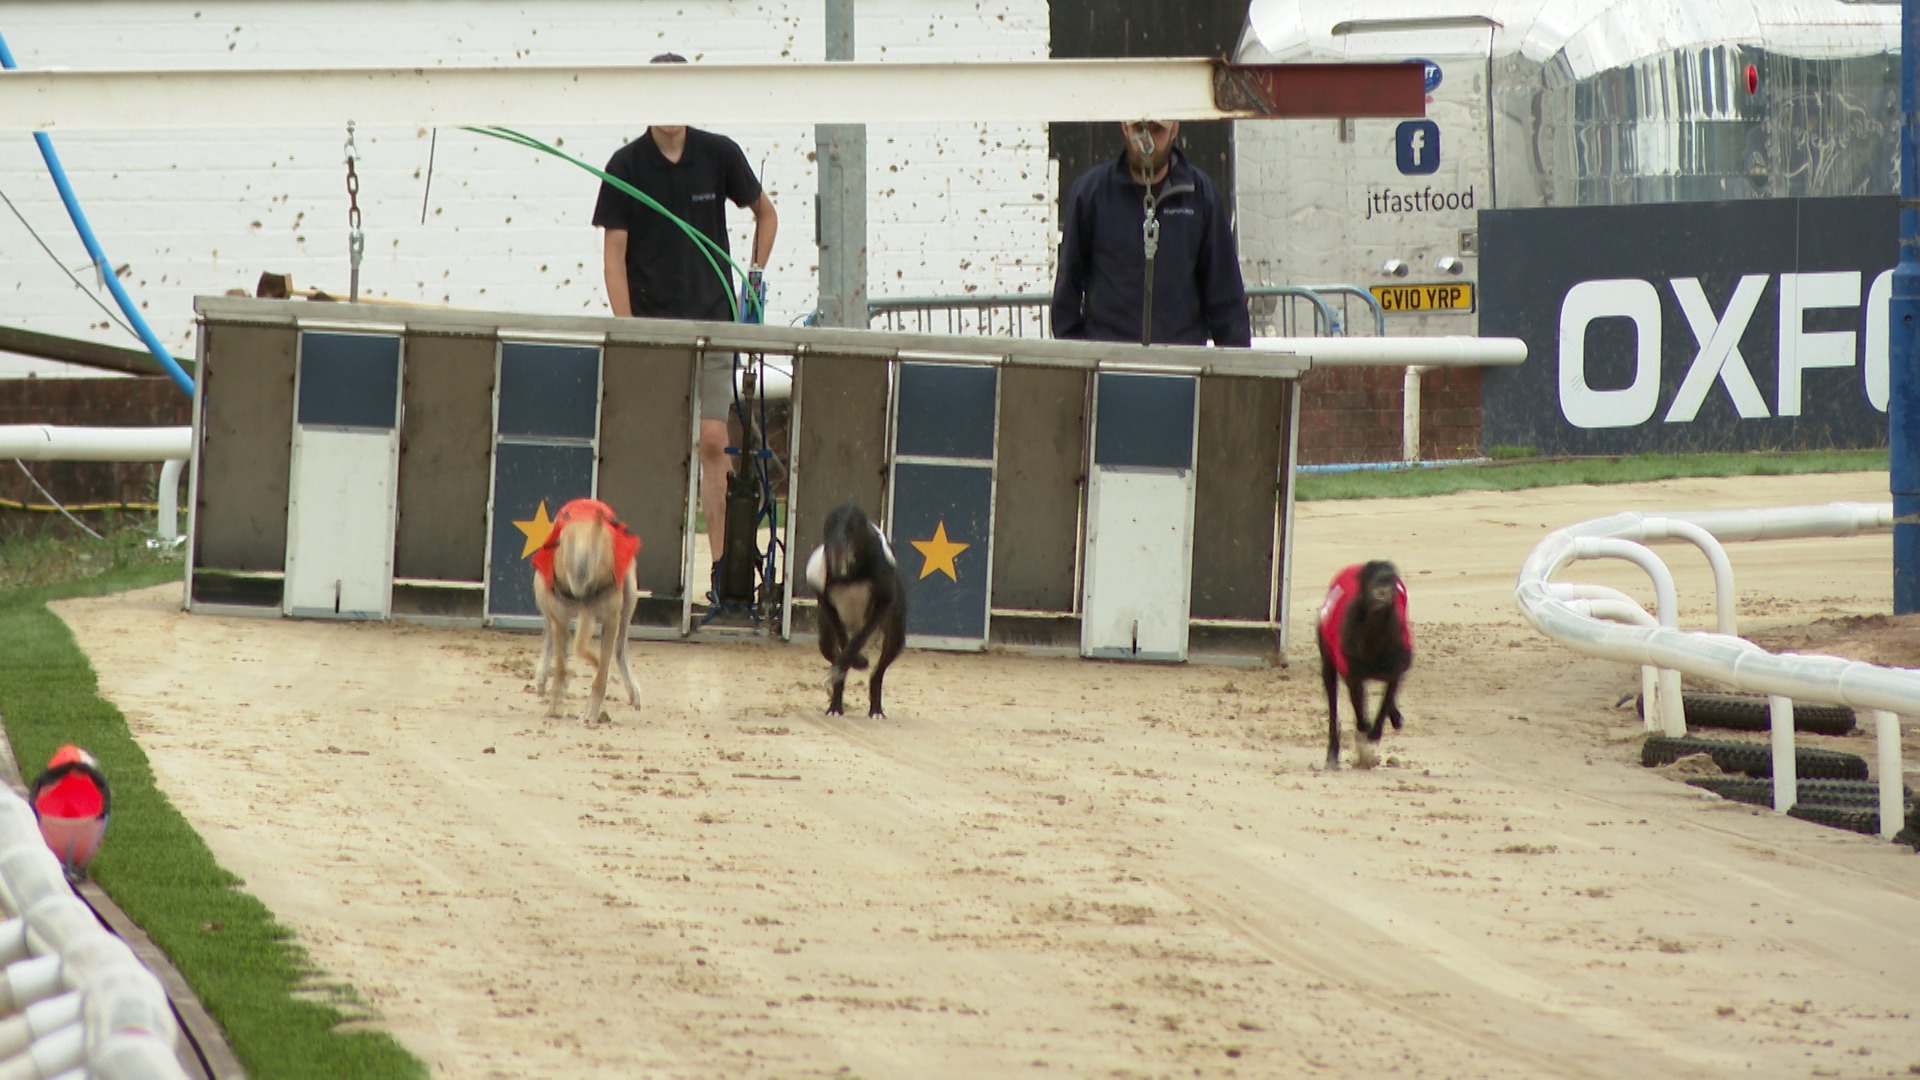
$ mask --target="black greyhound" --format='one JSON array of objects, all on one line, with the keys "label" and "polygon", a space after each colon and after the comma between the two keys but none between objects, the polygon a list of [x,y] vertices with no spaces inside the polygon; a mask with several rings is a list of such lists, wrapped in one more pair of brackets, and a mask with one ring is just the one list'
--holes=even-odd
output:
[{"label": "black greyhound", "polygon": [[883,717],[882,690],[885,671],[903,652],[906,634],[906,586],[886,538],[855,503],[846,503],[833,510],[825,520],[823,544],[812,552],[806,567],[807,579],[819,596],[818,638],[822,656],[832,664],[828,715],[844,715],[843,696],[847,671],[866,669],[865,647],[878,634],[881,649],[869,680],[869,717]]},{"label": "black greyhound", "polygon": [[[1377,560],[1348,567],[1335,577],[1319,613],[1317,638],[1329,711],[1329,734],[1326,769],[1339,768],[1340,726],[1338,720],[1338,686],[1344,680],[1351,699],[1357,730],[1369,743],[1356,745],[1356,765],[1371,767],[1387,721],[1398,731],[1404,722],[1396,701],[1397,688],[1412,663],[1412,636],[1407,614],[1407,591],[1394,566],[1386,561]],[[1364,681],[1370,679],[1384,682],[1384,696],[1378,713],[1369,724]]]}]

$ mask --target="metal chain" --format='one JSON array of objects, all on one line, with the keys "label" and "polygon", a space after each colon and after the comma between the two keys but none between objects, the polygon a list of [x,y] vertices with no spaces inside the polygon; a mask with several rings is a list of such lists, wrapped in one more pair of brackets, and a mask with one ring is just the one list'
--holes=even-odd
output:
[{"label": "metal chain", "polygon": [[361,230],[361,213],[357,203],[359,180],[356,170],[357,149],[354,137],[355,125],[353,121],[347,123],[347,138],[345,143],[346,185],[349,198],[349,208],[350,302],[358,302],[360,267],[364,250],[364,236]]},{"label": "metal chain", "polygon": [[1156,254],[1160,230],[1160,223],[1156,216],[1157,200],[1153,193],[1151,184],[1147,184],[1143,198],[1143,242],[1146,260],[1151,261]]},{"label": "metal chain", "polygon": [[1152,181],[1145,182],[1145,193],[1143,197],[1143,239],[1144,261],[1142,322],[1141,344],[1146,345],[1152,342],[1152,315],[1154,300],[1155,259],[1160,233],[1160,223],[1156,216],[1157,200],[1153,193]]}]

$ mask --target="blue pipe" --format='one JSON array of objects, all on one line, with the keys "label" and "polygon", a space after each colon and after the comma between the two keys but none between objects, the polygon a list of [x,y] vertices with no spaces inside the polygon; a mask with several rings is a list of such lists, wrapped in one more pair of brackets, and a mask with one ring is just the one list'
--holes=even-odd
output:
[{"label": "blue pipe", "polygon": [[1893,603],[1896,616],[1920,611],[1920,371],[1915,371],[1920,359],[1920,221],[1920,83],[1920,0],[1902,0],[1900,190],[1899,203],[1899,259],[1893,276],[1889,313],[1889,473],[1894,516],[1893,559]]},{"label": "blue pipe", "polygon": [[[101,249],[73,191],[49,136],[42,132],[35,132],[34,138],[49,172],[81,240],[115,300],[151,354],[181,390],[190,396],[194,393],[193,381],[174,359],[142,316],[113,271],[111,263]],[[16,63],[6,44],[4,36],[0,34],[0,68],[16,70]]]}]

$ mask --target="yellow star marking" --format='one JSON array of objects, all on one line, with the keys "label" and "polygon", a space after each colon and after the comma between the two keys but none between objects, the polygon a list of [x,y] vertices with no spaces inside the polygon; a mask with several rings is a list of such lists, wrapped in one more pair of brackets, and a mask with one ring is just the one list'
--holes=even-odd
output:
[{"label": "yellow star marking", "polygon": [[937,571],[944,573],[957,583],[957,577],[954,561],[956,556],[972,545],[948,540],[943,520],[937,524],[935,536],[927,541],[914,540],[909,542],[924,556],[923,566],[918,578],[923,579]]},{"label": "yellow star marking", "polygon": [[523,547],[522,558],[527,559],[546,542],[552,530],[553,523],[548,514],[545,501],[541,499],[535,517],[528,521],[514,520],[513,524],[527,537]]}]

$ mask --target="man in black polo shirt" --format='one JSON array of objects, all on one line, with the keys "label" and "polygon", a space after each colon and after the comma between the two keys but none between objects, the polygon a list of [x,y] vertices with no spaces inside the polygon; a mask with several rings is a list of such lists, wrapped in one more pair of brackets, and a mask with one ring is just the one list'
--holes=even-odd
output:
[{"label": "man in black polo shirt", "polygon": [[[602,182],[592,222],[604,230],[604,275],[614,316],[734,321],[732,274],[725,260],[713,256],[724,276],[717,274],[699,245],[673,221],[610,184]],[[686,126],[655,125],[613,155],[605,171],[640,190],[725,250],[729,249],[724,200],[751,209],[755,223],[750,265],[755,274],[766,266],[777,230],[777,213],[737,143],[725,136]],[[706,353],[700,381],[700,491],[717,585],[723,533],[728,441],[727,417],[733,401],[731,353]],[[654,57],[652,63],[685,63],[685,58],[669,53]]]},{"label": "man in black polo shirt", "polygon": [[[1052,331],[1059,338],[1141,342],[1144,327],[1154,343],[1248,347],[1251,343],[1250,319],[1229,214],[1212,181],[1173,146],[1179,130],[1178,122],[1142,121],[1121,124],[1127,147],[1116,159],[1088,170],[1073,184],[1063,209],[1063,232],[1051,309]],[[1146,238],[1154,237],[1152,290],[1146,288]],[[1150,325],[1142,325],[1147,296],[1153,297]]]}]

